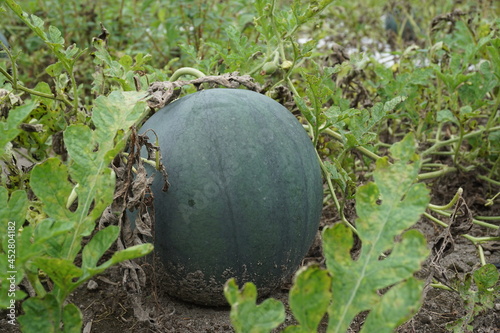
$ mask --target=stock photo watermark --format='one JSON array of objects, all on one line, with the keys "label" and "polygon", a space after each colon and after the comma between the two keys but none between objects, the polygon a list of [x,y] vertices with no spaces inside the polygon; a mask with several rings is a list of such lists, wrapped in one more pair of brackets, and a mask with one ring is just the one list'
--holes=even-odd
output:
[{"label": "stock photo watermark", "polygon": [[16,285],[16,276],[17,272],[16,263],[16,234],[17,230],[15,221],[9,221],[7,225],[7,279],[9,287],[6,290],[9,303],[7,307],[7,320],[8,324],[12,325],[16,325],[16,305],[15,301]]}]

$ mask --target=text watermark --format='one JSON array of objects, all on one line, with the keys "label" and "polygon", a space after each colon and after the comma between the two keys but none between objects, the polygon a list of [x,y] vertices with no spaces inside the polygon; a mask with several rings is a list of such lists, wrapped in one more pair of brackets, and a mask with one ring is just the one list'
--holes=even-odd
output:
[{"label": "text watermark", "polygon": [[7,290],[7,296],[9,300],[9,303],[7,307],[7,322],[12,325],[16,325],[16,306],[15,302],[16,284],[16,276],[17,272],[16,263],[16,238],[17,230],[15,221],[9,221],[7,227],[7,280],[9,283],[9,287]]}]

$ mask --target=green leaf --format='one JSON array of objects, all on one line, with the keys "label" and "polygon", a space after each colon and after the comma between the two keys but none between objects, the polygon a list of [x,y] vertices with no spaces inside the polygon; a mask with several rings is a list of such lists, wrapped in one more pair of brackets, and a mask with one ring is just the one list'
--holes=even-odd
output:
[{"label": "green leaf", "polygon": [[94,226],[94,222],[100,215],[105,208],[112,202],[115,183],[115,177],[114,173],[108,166],[109,161],[104,161],[104,155],[107,151],[101,151],[101,147],[108,145],[109,148],[110,143],[105,141],[101,141],[97,143],[94,132],[84,125],[71,125],[64,131],[64,137],[69,156],[73,159],[74,163],[70,166],[70,172],[71,178],[80,185],[74,189],[78,199],[78,207],[75,213],[78,223],[82,225],[83,235],[88,235],[92,230]]},{"label": "green leaf", "polygon": [[384,113],[382,114],[385,114],[392,111],[401,103],[406,100],[407,97],[405,96],[398,96],[384,103],[383,111]]},{"label": "green leaf", "polygon": [[94,268],[86,267],[84,273],[84,274],[78,283],[84,282],[88,278],[105,271],[108,268],[124,261],[133,259],[141,257],[146,255],[150,253],[153,249],[153,245],[149,243],[132,246],[128,248],[114,253],[111,259],[108,260],[102,264]]},{"label": "green leaf", "polygon": [[256,306],[257,290],[253,283],[246,283],[241,291],[239,290],[234,279],[229,279],[224,286],[224,293],[231,306],[230,318],[233,326],[237,333],[268,333],[282,323],[285,319],[285,310],[282,303],[274,299],[267,299],[260,304]]},{"label": "green leaf", "polygon": [[492,264],[487,264],[478,269],[474,271],[473,276],[474,282],[478,288],[480,292],[487,292],[487,289],[492,288],[498,283],[499,279],[499,273],[497,268]]},{"label": "green leaf", "polygon": [[[90,235],[95,226],[95,221],[102,213],[105,208],[112,203],[115,185],[115,174],[109,167],[109,163],[124,146],[130,127],[137,123],[145,114],[145,102],[137,102],[145,94],[132,92],[113,92],[107,97],[102,96],[97,99],[92,118],[96,127],[94,131],[84,125],[70,125],[64,132],[64,138],[70,161],[69,168],[56,158],[51,158],[34,168],[31,177],[33,191],[44,204],[44,212],[58,223],[65,221],[74,225],[75,231],[67,237],[61,237],[52,239],[48,242],[52,250],[60,249],[60,258],[74,258],[80,250],[82,237]],[[67,208],[76,203],[76,210]]]},{"label": "green leaf", "polygon": [[303,98],[297,95],[294,95],[294,99],[301,113],[306,119],[310,124],[314,124],[316,121],[316,117],[312,110],[308,107]]},{"label": "green leaf", "polygon": [[31,14],[30,17],[32,21],[33,26],[38,29],[35,31],[43,33],[44,36],[46,34],[43,32],[44,26],[44,21],[39,17],[33,14]]},{"label": "green leaf", "polygon": [[448,109],[444,109],[437,112],[436,121],[439,123],[451,122],[457,124],[457,119],[453,113],[449,110]]},{"label": "green leaf", "polygon": [[64,233],[74,230],[74,223],[66,221],[56,221],[52,218],[48,218],[43,220],[37,224],[34,230],[34,238],[35,242],[43,244],[51,239],[56,237]]},{"label": "green leaf", "polygon": [[[69,304],[65,305],[61,312],[61,305],[57,300],[55,296],[51,294],[47,294],[44,298],[30,298],[23,302],[23,309],[25,314],[18,317],[18,321],[20,324],[23,332],[33,332],[56,333],[62,332],[67,333],[76,333],[81,332],[83,321],[81,311],[73,304]],[[61,329],[61,320],[63,325],[62,330]]]},{"label": "green leaf", "polygon": [[396,328],[411,318],[418,310],[422,302],[422,292],[424,283],[412,277],[405,281],[396,285],[383,295],[381,300],[369,313],[362,328],[361,333],[384,332],[391,333]]},{"label": "green leaf", "polygon": [[131,70],[130,69],[133,64],[133,60],[132,57],[128,55],[125,55],[121,57],[119,61],[120,65],[122,65],[125,71]]},{"label": "green leaf", "polygon": [[[22,263],[19,259],[20,252],[30,245],[29,239],[27,243],[22,241],[19,236],[19,229],[23,226],[28,208],[29,204],[25,191],[21,190],[13,191],[9,198],[8,190],[4,187],[0,187],[0,227],[2,231],[0,234],[0,267],[3,267],[0,271],[0,289],[5,292],[0,293],[0,308],[5,308],[10,305],[10,300],[13,299],[19,300],[25,297],[25,293],[19,290],[13,291],[15,296],[9,295],[12,281],[16,285],[22,281],[24,271]],[[15,250],[15,253],[9,250]],[[14,243],[14,248],[11,247]]]},{"label": "green leaf", "polygon": [[323,113],[326,115],[329,121],[329,124],[337,126],[341,125],[342,127],[345,120],[352,118],[359,115],[361,111],[357,109],[352,108],[342,109],[341,107],[337,106],[332,106]]},{"label": "green leaf", "polygon": [[11,141],[17,137],[21,131],[19,128],[19,126],[22,122],[37,106],[37,102],[33,100],[28,100],[25,104],[16,107],[10,110],[8,117],[6,121],[0,121],[0,128],[2,131],[2,135],[0,135],[0,157],[4,154],[5,150],[5,146]]},{"label": "green leaf", "polygon": [[63,324],[63,328],[62,333],[80,333],[82,328],[83,322],[83,317],[81,312],[78,307],[70,303],[65,306],[63,310],[63,319],[62,317]]},{"label": "green leaf", "polygon": [[[358,234],[362,244],[361,252],[357,260],[352,260],[350,253],[353,243],[352,231],[342,224],[337,224],[323,231],[323,245],[327,268],[332,277],[333,300],[328,310],[329,318],[329,332],[345,332],[356,315],[362,311],[376,309],[381,313],[393,313],[383,322],[374,319],[376,328],[373,332],[388,331],[388,327],[396,328],[402,318],[413,312],[419,306],[419,302],[402,285],[396,296],[412,300],[411,304],[403,304],[397,313],[385,308],[390,304],[377,294],[380,289],[404,283],[417,271],[428,253],[424,237],[417,231],[412,230],[404,233],[400,241],[394,242],[395,238],[414,224],[425,210],[429,200],[429,194],[424,184],[413,184],[418,174],[420,163],[415,154],[415,145],[411,134],[390,149],[396,160],[394,164],[389,164],[387,158],[378,159],[373,181],[359,188],[356,194],[356,209],[358,216],[356,223]],[[385,259],[380,260],[380,255],[392,251]],[[409,163],[409,159],[417,161]]]},{"label": "green leaf", "polygon": [[64,70],[64,66],[62,62],[60,61],[57,62],[48,66],[47,67],[45,70],[50,76],[55,78],[59,76]]},{"label": "green leaf", "polygon": [[391,254],[383,260],[379,261],[378,265],[371,270],[375,273],[371,282],[375,288],[380,289],[392,284],[397,283],[413,274],[420,266],[422,259],[426,257],[428,253],[426,246],[426,240],[422,233],[416,230],[409,230],[403,234],[400,242],[395,243]]},{"label": "green leaf", "polygon": [[376,138],[376,134],[371,132],[374,127],[381,121],[386,118],[387,114],[395,109],[395,107],[407,98],[403,96],[398,96],[384,103],[376,103],[370,110],[366,110],[357,114],[353,114],[354,116],[350,119],[350,123],[349,127],[353,136],[355,137],[355,141],[360,145],[366,144],[372,141]]},{"label": "green leaf", "polygon": [[34,193],[44,204],[43,208],[47,215],[58,221],[77,221],[75,214],[66,208],[67,201],[73,189],[73,187],[68,180],[69,176],[67,167],[57,158],[50,158],[42,163],[35,166],[32,171],[30,179],[31,186]]},{"label": "green leaf", "polygon": [[327,271],[321,269],[315,266],[311,266],[299,271],[295,277],[294,284],[289,293],[289,305],[295,317],[298,321],[302,329],[307,332],[316,332],[319,324],[326,312],[331,299],[332,293],[330,289],[331,283],[331,279]]},{"label": "green leaf", "polygon": [[34,259],[34,263],[47,274],[56,285],[65,291],[69,291],[73,288],[74,284],[73,279],[80,277],[83,273],[82,269],[73,264],[71,260],[48,257],[39,257]]},{"label": "green leaf", "polygon": [[12,222],[9,224],[15,223],[15,232],[24,224],[25,218],[29,203],[27,197],[25,190],[17,190],[12,193],[9,198],[8,190],[4,187],[0,187],[0,225],[2,229],[0,235],[3,245],[3,237],[7,235],[5,231],[10,230],[8,227],[9,222]]},{"label": "green leaf", "polygon": [[109,226],[101,230],[93,236],[91,240],[85,247],[82,252],[82,267],[84,270],[88,268],[94,268],[99,260],[102,256],[111,246],[115,242],[118,237],[121,229],[117,226]]},{"label": "green leaf", "polygon": [[23,332],[39,332],[54,333],[59,332],[59,328],[61,317],[61,306],[54,295],[48,293],[44,299],[32,297],[23,302],[24,315],[18,316],[18,321],[20,324]]},{"label": "green leaf", "polygon": [[36,257],[41,254],[43,254],[43,248],[38,244],[33,242],[33,234],[34,226],[29,225],[18,232],[16,240],[16,264],[18,268],[22,268],[27,261],[31,267],[32,266],[30,262]]},{"label": "green leaf", "polygon": [[353,183],[346,170],[342,167],[338,161],[339,160],[328,161],[328,160],[324,162],[324,165],[328,171],[332,180],[339,186],[340,186],[341,190],[345,192],[349,183]]},{"label": "green leaf", "polygon": [[[395,159],[400,160],[403,162],[414,161],[418,161],[419,156],[415,154],[417,147],[415,140],[414,133],[409,133],[399,142],[394,143],[390,148],[391,155]],[[413,173],[410,177],[414,177]],[[418,173],[418,169],[417,170]]]},{"label": "green leaf", "polygon": [[129,132],[130,127],[138,123],[145,114],[146,106],[145,101],[141,101],[145,96],[145,92],[133,92],[113,91],[108,97],[100,96],[95,100],[95,104],[93,111],[92,119],[96,128],[94,140],[99,143],[99,153],[107,156],[106,161],[109,163],[123,147],[125,140],[123,140],[122,144],[115,147],[115,136],[122,131]]},{"label": "green leaf", "polygon": [[51,43],[64,45],[64,39],[60,30],[56,27],[51,25],[50,27],[49,25],[49,32],[48,39]]},{"label": "green leaf", "polygon": [[[52,92],[50,86],[45,82],[40,82],[35,86],[34,90],[40,92],[44,94],[52,95]],[[53,108],[56,102],[53,99],[44,97],[37,96],[33,95],[32,97],[33,99],[41,102],[46,105],[50,108]]]},{"label": "green leaf", "polygon": [[[462,278],[455,278],[450,281],[454,289],[457,290],[463,301],[466,312],[464,316],[454,321],[447,324],[446,328],[455,332],[464,332],[465,329],[472,331],[472,326],[470,325],[476,316],[482,312],[493,308],[495,304],[495,300],[500,296],[499,273],[497,268],[491,264],[487,264],[474,271],[473,273],[468,273]],[[475,286],[471,283],[474,282]]]},{"label": "green leaf", "polygon": [[93,136],[93,132],[89,127],[82,124],[75,124],[67,127],[64,133],[64,140],[69,155],[76,165],[71,165],[75,172],[73,175],[76,181],[83,181],[87,177],[89,173],[94,173],[103,168],[101,163],[103,163],[96,152],[100,145],[95,140]]},{"label": "green leaf", "polygon": [[239,296],[239,291],[238,287],[234,278],[228,280],[225,285],[224,288],[224,294],[226,299],[230,305],[236,304],[238,301],[240,297]]}]

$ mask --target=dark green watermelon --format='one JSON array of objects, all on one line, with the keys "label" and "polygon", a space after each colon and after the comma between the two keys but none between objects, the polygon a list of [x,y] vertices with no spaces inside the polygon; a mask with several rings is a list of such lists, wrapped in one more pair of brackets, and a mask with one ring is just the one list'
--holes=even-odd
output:
[{"label": "dark green watermelon", "polygon": [[277,287],[297,269],[315,237],[321,216],[323,194],[321,173],[315,150],[306,132],[294,116],[284,107],[270,98],[252,91],[233,89],[212,89],[194,93],[180,99],[160,110],[143,125],[141,133],[153,128],[159,138],[159,144],[171,187],[163,193],[164,180],[158,173],[153,184],[154,203],[156,214],[154,243],[157,256],[165,267],[159,277],[169,294],[187,301],[205,305],[224,305],[223,286],[227,279],[235,277],[240,285],[248,281],[256,283],[260,295],[265,295]]}]

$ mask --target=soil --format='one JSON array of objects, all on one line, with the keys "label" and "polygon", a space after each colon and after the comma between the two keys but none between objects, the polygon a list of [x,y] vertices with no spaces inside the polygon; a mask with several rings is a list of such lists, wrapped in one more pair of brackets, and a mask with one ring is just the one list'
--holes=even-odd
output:
[{"label": "soil", "polygon": [[[199,306],[183,302],[168,296],[160,287],[161,276],[157,275],[150,264],[143,261],[141,264],[147,276],[146,285],[137,292],[126,291],[124,287],[124,270],[120,267],[113,267],[73,293],[70,300],[82,310],[84,318],[84,332],[124,333],[129,332],[178,332],[217,333],[234,332],[230,322],[228,307],[212,308]],[[458,294],[450,291],[427,287],[423,304],[417,315],[399,328],[398,332],[438,333],[447,331],[445,325],[465,315],[463,302]],[[500,203],[486,208],[484,200],[491,193],[486,184],[471,182],[471,175],[453,174],[428,186],[432,189],[432,203],[437,204],[446,204],[456,192],[459,187],[463,188],[465,202],[473,215],[500,215]],[[453,251],[444,257],[439,263],[448,278],[461,277],[479,267],[479,259],[475,245],[462,237],[455,237]],[[500,299],[496,299],[494,308],[476,316],[472,324],[475,332],[491,333],[500,331]],[[422,219],[414,226],[425,234],[430,248],[444,229],[426,219]],[[484,244],[486,263],[500,263],[500,243]],[[4,310],[0,315],[0,332],[19,332],[18,328],[6,323],[6,314]],[[287,304],[287,294],[290,284],[286,283],[280,290],[273,292],[271,296]],[[322,227],[336,220],[335,212],[327,209],[323,213]],[[316,243],[311,249],[308,260],[321,261],[319,247]],[[492,234],[483,227],[475,226],[468,233],[477,236]],[[363,314],[352,323],[350,332],[358,332],[362,326]],[[416,275],[425,280],[431,271],[427,262]],[[349,220],[355,220],[354,204],[350,203],[346,207],[346,213]],[[292,314],[287,307],[286,321],[276,332],[294,322]],[[326,332],[326,319],[318,331]]]}]

